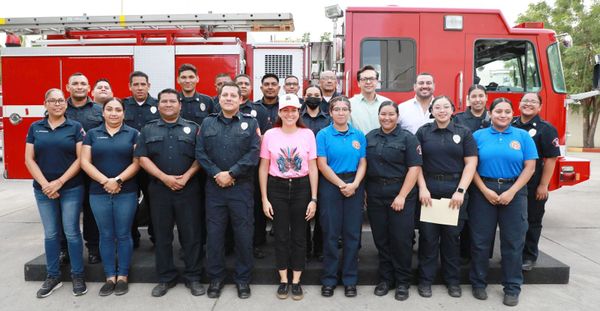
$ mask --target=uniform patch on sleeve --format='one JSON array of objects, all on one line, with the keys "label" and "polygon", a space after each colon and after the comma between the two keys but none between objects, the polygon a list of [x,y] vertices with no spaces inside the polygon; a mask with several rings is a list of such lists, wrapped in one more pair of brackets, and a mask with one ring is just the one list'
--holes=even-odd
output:
[{"label": "uniform patch on sleeve", "polygon": [[511,148],[515,150],[519,150],[521,149],[521,145],[518,141],[514,140],[510,142],[510,148]]},{"label": "uniform patch on sleeve", "polygon": [[421,145],[419,145],[416,147],[416,151],[418,155],[422,155]]},{"label": "uniform patch on sleeve", "polygon": [[559,140],[560,139],[556,138],[552,140],[552,144],[553,146],[558,148],[559,146]]}]

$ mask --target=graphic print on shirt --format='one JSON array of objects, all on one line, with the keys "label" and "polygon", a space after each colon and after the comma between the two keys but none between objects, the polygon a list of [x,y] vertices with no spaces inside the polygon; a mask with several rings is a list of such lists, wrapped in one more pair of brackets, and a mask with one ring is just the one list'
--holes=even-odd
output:
[{"label": "graphic print on shirt", "polygon": [[280,148],[280,152],[279,156],[277,160],[277,165],[281,173],[285,173],[291,170],[293,170],[297,172],[300,171],[302,164],[302,160],[299,155],[297,147],[290,148],[289,146],[285,148]]}]

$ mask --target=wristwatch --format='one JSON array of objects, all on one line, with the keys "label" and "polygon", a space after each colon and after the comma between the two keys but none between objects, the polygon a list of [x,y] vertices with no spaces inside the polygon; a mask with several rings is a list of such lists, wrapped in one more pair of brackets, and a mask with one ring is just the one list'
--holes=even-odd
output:
[{"label": "wristwatch", "polygon": [[459,186],[456,190],[456,192],[463,194],[465,191],[465,189],[460,187]]},{"label": "wristwatch", "polygon": [[115,181],[118,183],[116,184],[122,185],[123,181],[120,176],[117,176],[115,179]]},{"label": "wristwatch", "polygon": [[311,202],[317,203],[317,201],[318,201],[316,197],[312,197],[314,198],[311,198]]}]

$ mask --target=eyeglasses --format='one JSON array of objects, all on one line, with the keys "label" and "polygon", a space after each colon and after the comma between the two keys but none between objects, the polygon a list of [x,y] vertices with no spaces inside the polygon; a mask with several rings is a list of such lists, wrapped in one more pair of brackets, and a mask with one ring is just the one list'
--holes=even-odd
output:
[{"label": "eyeglasses", "polygon": [[363,77],[365,78],[360,78],[359,81],[364,82],[378,82],[377,78],[373,77]]},{"label": "eyeglasses", "polygon": [[59,98],[60,99],[48,98],[50,99],[46,99],[46,102],[50,104],[64,104],[66,102],[65,99]]},{"label": "eyeglasses", "polygon": [[336,80],[336,77],[321,77],[320,80]]},{"label": "eyeglasses", "polygon": [[526,100],[521,100],[521,103],[528,104],[537,104],[541,103],[537,100],[533,99],[524,99]]},{"label": "eyeglasses", "polygon": [[350,111],[350,109],[346,107],[337,107],[330,109],[334,112],[346,112]]},{"label": "eyeglasses", "polygon": [[284,84],[287,86],[297,86],[300,84],[292,82],[289,82]]}]

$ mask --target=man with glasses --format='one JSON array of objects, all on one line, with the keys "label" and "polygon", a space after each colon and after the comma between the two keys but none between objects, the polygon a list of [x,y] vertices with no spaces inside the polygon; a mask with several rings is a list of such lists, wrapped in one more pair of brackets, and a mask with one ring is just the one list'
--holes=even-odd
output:
[{"label": "man with glasses", "polygon": [[399,117],[398,122],[400,126],[414,134],[417,132],[418,128],[425,124],[434,121],[430,116],[429,108],[434,97],[433,95],[435,88],[434,78],[431,74],[423,72],[419,74],[413,87],[415,94],[414,98],[399,104]]},{"label": "man with glasses", "polygon": [[286,94],[294,94],[298,96],[300,96],[303,94],[298,94],[299,86],[299,80],[296,76],[290,75],[285,78],[284,83],[284,90]]},{"label": "man with glasses", "polygon": [[378,113],[380,103],[391,100],[376,93],[377,85],[378,87],[379,74],[372,65],[366,65],[359,70],[357,74],[358,85],[361,91],[361,92],[350,99],[352,109],[351,114],[351,122],[352,126],[362,131],[365,135],[374,129],[379,128]]}]

